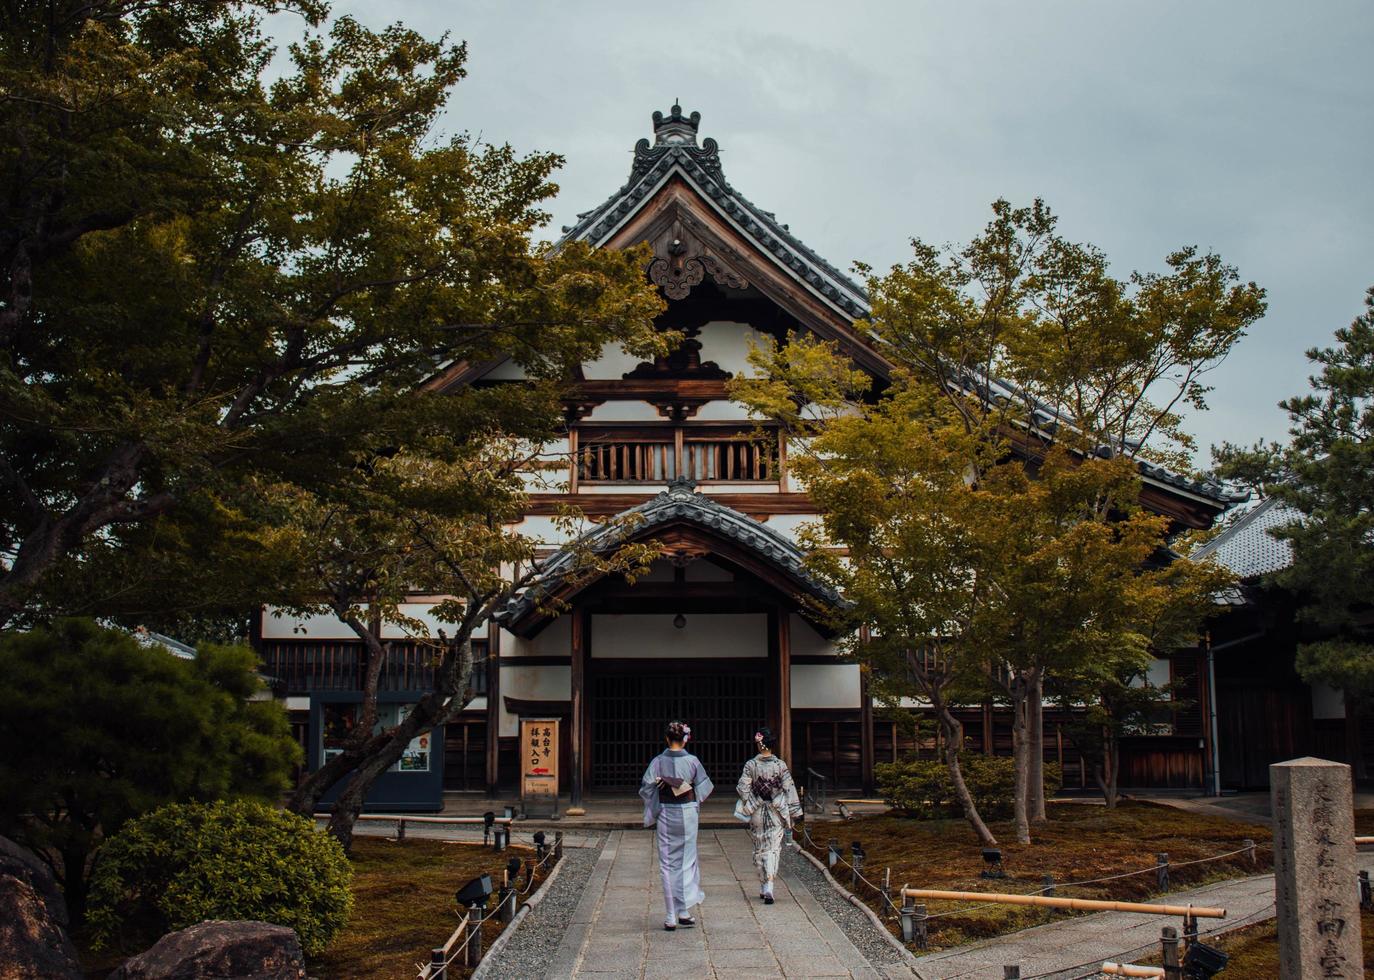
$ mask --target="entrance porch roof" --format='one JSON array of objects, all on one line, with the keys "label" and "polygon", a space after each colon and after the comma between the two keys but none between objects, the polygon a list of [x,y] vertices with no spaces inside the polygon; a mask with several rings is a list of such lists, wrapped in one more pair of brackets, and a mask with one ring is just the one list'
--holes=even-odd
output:
[{"label": "entrance porch roof", "polygon": [[778,531],[697,491],[692,480],[680,477],[670,482],[666,490],[583,535],[577,542],[548,558],[541,576],[499,610],[494,617],[501,626],[520,635],[532,636],[557,615],[557,605],[569,603],[596,580],[577,576],[577,555],[584,552],[606,553],[631,542],[660,541],[668,555],[682,553],[709,554],[743,570],[797,601],[802,612],[815,622],[814,603],[835,607],[844,604],[839,592],[810,573],[799,546]]}]

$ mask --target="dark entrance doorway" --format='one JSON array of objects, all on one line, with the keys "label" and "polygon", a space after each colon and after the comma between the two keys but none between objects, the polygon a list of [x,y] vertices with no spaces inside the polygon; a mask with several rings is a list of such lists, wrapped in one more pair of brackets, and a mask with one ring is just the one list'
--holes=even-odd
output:
[{"label": "dark entrance doorway", "polygon": [[729,789],[749,755],[754,731],[765,719],[766,703],[763,665],[715,661],[640,661],[631,663],[597,664],[589,677],[591,789],[603,792],[636,792],[648,761],[663,748],[663,727],[668,720],[681,719],[693,728],[689,750],[700,759],[719,791]]}]

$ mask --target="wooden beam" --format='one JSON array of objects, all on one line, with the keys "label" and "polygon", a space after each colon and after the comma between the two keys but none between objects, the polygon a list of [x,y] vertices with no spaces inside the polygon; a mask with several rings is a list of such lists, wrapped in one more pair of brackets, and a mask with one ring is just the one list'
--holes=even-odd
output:
[{"label": "wooden beam", "polygon": [[[489,622],[488,629],[486,674],[487,679],[486,742],[485,779],[488,797],[497,796],[499,784],[499,732],[501,700],[500,695],[500,629],[495,622]],[[466,751],[464,757],[466,766]]]},{"label": "wooden beam", "polygon": [[791,704],[791,691],[790,687],[791,671],[790,616],[788,609],[784,607],[778,609],[775,614],[777,635],[777,671],[779,726],[778,736],[778,753],[790,766],[792,759]]},{"label": "wooden beam", "polygon": [[[661,492],[663,487],[657,485],[642,490],[611,493],[589,493],[567,494],[544,493],[530,494],[526,515],[549,516],[559,514],[564,507],[574,506],[589,517],[603,517],[615,515],[647,501]],[[816,505],[806,493],[727,493],[710,493],[711,499],[742,513],[759,519],[773,515],[811,515],[816,513]]]},{"label": "wooden beam", "polygon": [[571,670],[571,716],[568,731],[571,758],[570,781],[571,806],[581,807],[583,791],[583,766],[584,746],[582,737],[585,712],[585,655],[583,626],[585,615],[580,608],[575,607],[569,612],[571,644],[570,654]]},{"label": "wooden beam", "polygon": [[[766,724],[774,733],[776,737],[781,738],[781,687],[779,679],[780,644],[779,609],[775,604],[767,612],[767,675],[765,683],[766,699]],[[781,756],[781,746],[779,741],[777,753]],[[783,758],[790,765],[791,759]]]},{"label": "wooden beam", "polygon": [[861,731],[861,781],[864,793],[869,794],[874,793],[874,737],[873,704],[867,673],[861,665],[861,705],[860,709]]}]

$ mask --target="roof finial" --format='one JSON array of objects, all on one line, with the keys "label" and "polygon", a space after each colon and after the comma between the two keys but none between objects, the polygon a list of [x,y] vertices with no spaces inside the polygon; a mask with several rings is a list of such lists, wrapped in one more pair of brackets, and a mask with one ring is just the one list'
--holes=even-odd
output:
[{"label": "roof finial", "polygon": [[656,145],[670,144],[689,145],[695,146],[698,127],[701,117],[700,112],[695,111],[685,118],[679,102],[676,97],[667,117],[660,111],[653,112],[653,119]]}]

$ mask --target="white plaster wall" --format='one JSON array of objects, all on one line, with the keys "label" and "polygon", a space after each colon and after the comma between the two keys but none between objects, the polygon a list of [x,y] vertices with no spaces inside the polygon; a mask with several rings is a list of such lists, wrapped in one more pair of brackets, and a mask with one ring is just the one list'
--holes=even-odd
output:
[{"label": "white plaster wall", "polygon": [[641,358],[627,354],[617,342],[608,342],[603,348],[601,355],[595,360],[583,364],[583,376],[590,380],[620,380],[625,373],[630,372],[641,362]]},{"label": "white plaster wall", "polygon": [[773,515],[766,521],[766,525],[776,530],[793,542],[797,540],[799,527],[804,524],[818,521],[818,515],[790,515]]},{"label": "white plaster wall", "polygon": [[503,629],[500,633],[500,655],[503,663],[527,656],[570,656],[571,651],[570,640],[571,634],[569,617],[563,616],[554,620],[532,639],[526,639]]},{"label": "white plaster wall", "polygon": [[662,492],[666,489],[666,481],[647,483],[621,482],[610,484],[579,484],[578,490],[579,494],[616,494],[641,493],[652,495]]},{"label": "white plaster wall", "polygon": [[[343,639],[356,640],[358,636],[332,613],[302,616],[297,616],[283,610],[267,607],[263,611],[262,624],[263,639]],[[364,614],[367,607],[363,605]]]},{"label": "white plaster wall", "polygon": [[571,668],[567,666],[528,666],[508,665],[503,662],[501,670],[500,736],[518,736],[518,717],[506,710],[504,698],[508,697],[524,700],[547,701],[566,701],[570,699],[571,687]]},{"label": "white plaster wall", "polygon": [[753,419],[748,409],[741,403],[731,400],[713,400],[702,405],[692,419],[700,421],[748,421]]},{"label": "white plaster wall", "polygon": [[655,406],[645,401],[614,400],[605,402],[595,407],[584,419],[589,422],[665,422],[664,418]]},{"label": "white plaster wall", "polygon": [[686,626],[680,630],[672,625],[673,615],[621,614],[592,616],[591,656],[595,658],[619,658],[664,659],[689,657],[746,658],[767,656],[767,616],[759,614],[686,615]]},{"label": "white plaster wall", "polygon": [[570,446],[567,438],[559,438],[540,448],[536,464],[520,473],[526,491],[540,493],[566,492],[570,475]]},{"label": "white plaster wall", "polygon": [[[437,637],[440,629],[451,635],[455,630],[455,625],[439,619],[429,611],[440,597],[433,597],[425,601],[404,603],[400,604],[400,612],[404,615],[421,621],[425,626],[425,630],[418,634],[423,637]],[[417,635],[407,631],[398,624],[390,623],[382,623],[382,638],[387,639],[402,639]]]},{"label": "white plaster wall", "polygon": [[861,695],[860,680],[860,667],[856,664],[818,665],[807,664],[794,664],[791,669],[792,708],[859,708]]},{"label": "white plaster wall", "polygon": [[[357,640],[357,636],[348,626],[340,622],[332,613],[302,617],[297,617],[268,606],[263,612],[262,631],[264,639],[300,640],[305,639],[332,639]],[[402,614],[421,621],[429,628],[419,635],[437,638],[440,627],[450,634],[454,631],[454,624],[443,622],[429,611],[443,596],[426,596],[416,601],[402,603],[400,607]],[[398,624],[382,623],[382,635],[383,639],[404,639],[413,636]],[[485,639],[488,631],[485,623],[473,630],[473,639]],[[367,607],[365,603],[361,608],[365,614]]]},{"label": "white plaster wall", "polygon": [[789,617],[791,644],[790,649],[793,656],[812,656],[823,655],[832,656],[837,653],[834,644],[818,633],[805,618],[796,613],[790,613]]},{"label": "white plaster wall", "polygon": [[723,369],[739,376],[753,376],[757,373],[748,362],[748,355],[751,345],[765,347],[770,339],[749,325],[736,322],[716,321],[704,324],[697,338],[702,345],[701,356],[702,361],[713,361]]},{"label": "white plaster wall", "polygon": [[778,483],[728,483],[716,484],[699,485],[698,490],[706,495],[727,494],[754,493],[763,494],[780,492]]},{"label": "white plaster wall", "polygon": [[1331,720],[1344,719],[1346,715],[1345,695],[1343,691],[1320,682],[1312,684],[1311,691],[1313,714],[1313,718],[1319,720]]},{"label": "white plaster wall", "polygon": [[536,515],[527,517],[514,527],[517,532],[540,543],[548,545],[560,545],[565,543],[573,537],[563,529],[559,527],[554,517]]}]

